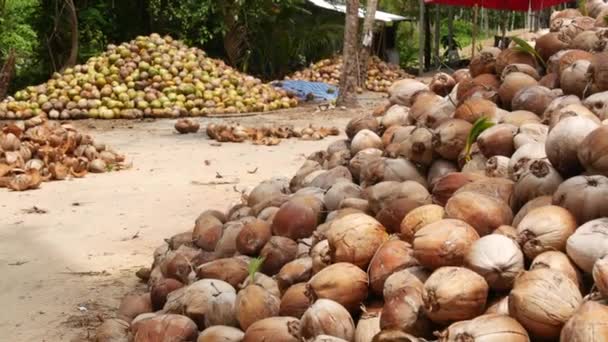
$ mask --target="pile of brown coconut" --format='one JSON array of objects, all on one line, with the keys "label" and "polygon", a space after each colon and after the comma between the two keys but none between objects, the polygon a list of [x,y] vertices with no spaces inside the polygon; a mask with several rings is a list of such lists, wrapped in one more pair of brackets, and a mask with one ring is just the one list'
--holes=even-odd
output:
[{"label": "pile of brown coconut", "polygon": [[[436,76],[429,86],[411,78],[397,82],[390,88],[391,107],[380,117],[368,115],[355,118],[346,126],[347,139],[333,142],[324,150],[311,154],[292,178],[273,178],[257,185],[243,202],[226,211],[206,210],[195,220],[193,228],[172,237],[156,249],[151,267],[137,273],[149,285],[146,293],[129,295],[123,300],[115,319],[106,320],[98,330],[97,341],[212,341],[247,342],[350,341],[360,342],[401,341],[580,341],[593,342],[608,341],[608,128],[603,122],[608,118],[608,81],[601,63],[608,63],[608,53],[603,51],[607,8],[598,12],[597,1],[588,1],[588,18],[573,10],[553,13],[551,32],[540,37],[533,52],[523,48],[487,49],[474,58],[469,69]],[[580,45],[586,38],[597,43]]]}]

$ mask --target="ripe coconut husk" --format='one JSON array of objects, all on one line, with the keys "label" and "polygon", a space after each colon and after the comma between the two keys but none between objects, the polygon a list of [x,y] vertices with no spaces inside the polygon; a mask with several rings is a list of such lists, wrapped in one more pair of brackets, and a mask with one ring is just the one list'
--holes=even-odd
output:
[{"label": "ripe coconut husk", "polygon": [[459,83],[457,94],[457,99],[459,103],[461,103],[466,100],[474,96],[476,92],[483,91],[496,92],[500,86],[500,82],[497,76],[493,74],[482,74],[470,79],[465,80]]},{"label": "ripe coconut husk", "polygon": [[473,125],[466,121],[458,119],[451,119],[439,125],[435,131],[432,142],[435,152],[443,158],[449,160],[456,161],[460,152],[465,148],[467,137]]},{"label": "ripe coconut husk", "polygon": [[420,127],[413,130],[408,138],[400,143],[399,154],[412,162],[422,165],[429,166],[433,161],[434,153],[432,145],[433,132],[429,129],[424,127]]},{"label": "ripe coconut husk", "polygon": [[479,193],[484,195],[489,196],[502,201],[506,203],[510,203],[513,191],[514,184],[511,180],[505,179],[496,179],[485,177],[465,185],[458,189],[456,193],[465,192],[472,192]]},{"label": "ripe coconut husk", "polygon": [[509,48],[504,50],[497,56],[495,65],[497,74],[501,75],[503,71],[508,65],[513,64],[527,64],[535,68],[537,67],[537,62],[535,57],[525,52],[520,51],[514,48]]},{"label": "ripe coconut husk", "polygon": [[579,33],[571,40],[570,44],[570,48],[585,51],[593,51],[594,47],[597,43],[599,41],[599,37],[597,36],[596,32],[591,30],[587,30]]},{"label": "ripe coconut husk", "polygon": [[587,76],[590,72],[591,62],[583,59],[584,60],[578,60],[572,63],[561,72],[560,79],[560,86],[564,93],[568,95],[575,95],[582,98],[591,93],[589,89],[590,83]]},{"label": "ripe coconut husk", "polygon": [[540,196],[530,200],[519,209],[513,220],[512,225],[516,227],[527,214],[530,211],[536,208],[552,204],[552,196]]},{"label": "ripe coconut husk", "polygon": [[536,68],[527,64],[521,64],[515,63],[517,64],[510,64],[505,67],[500,75],[501,80],[504,80],[508,75],[512,73],[519,72],[526,74],[530,76],[536,80],[540,80],[541,77]]},{"label": "ripe coconut husk", "polygon": [[452,172],[438,179],[432,189],[432,196],[433,202],[444,207],[451,196],[459,189],[465,185],[486,177],[478,174],[470,173]]},{"label": "ripe coconut husk", "polygon": [[587,273],[591,273],[597,260],[605,256],[608,252],[608,244],[605,233],[608,225],[608,219],[604,218],[600,218],[588,222],[580,226],[573,235],[568,238],[566,249],[568,255],[576,264],[580,268]]},{"label": "ripe coconut husk", "polygon": [[97,342],[129,342],[129,332],[130,324],[124,320],[118,319],[106,319],[96,330],[96,338],[95,336]]},{"label": "ripe coconut husk", "polygon": [[367,273],[353,265],[349,263],[339,262],[326,267],[314,275],[307,283],[307,294],[312,301],[321,298],[330,299],[340,304],[350,311],[355,312],[359,307],[360,303],[364,301],[368,295],[368,287],[369,283]]},{"label": "ripe coconut husk", "polygon": [[458,322],[451,325],[439,334],[439,341],[443,342],[463,340],[473,340],[471,341],[481,340],[491,342],[509,341],[512,342],[525,342],[530,341],[528,334],[524,327],[514,319],[505,315],[493,314],[486,314],[471,320]]},{"label": "ripe coconut husk", "polygon": [[384,243],[377,251],[371,261],[367,271],[370,285],[370,289],[374,294],[379,295],[383,293],[385,281],[390,275],[396,271],[413,266],[417,266],[418,262],[414,257],[414,252],[412,246],[408,243],[397,239],[393,239]]},{"label": "ripe coconut husk", "polygon": [[410,211],[403,219],[400,225],[400,237],[402,240],[412,243],[415,233],[427,225],[439,221],[445,217],[445,212],[443,207],[433,204],[429,204],[421,206]]},{"label": "ripe coconut husk", "polygon": [[162,309],[166,303],[167,297],[170,293],[184,286],[185,285],[175,279],[165,278],[153,283],[150,289],[150,294],[152,306],[155,312]]},{"label": "ripe coconut husk", "polygon": [[281,293],[285,292],[288,288],[297,283],[306,282],[311,278],[313,269],[313,261],[311,257],[306,256],[292,261],[284,265],[276,276],[277,283]]},{"label": "ripe coconut husk", "polygon": [[510,159],[509,164],[509,174],[512,180],[517,181],[520,170],[524,167],[528,161],[538,159],[543,159],[547,158],[545,150],[545,144],[541,143],[528,143],[517,149],[513,154]]},{"label": "ripe coconut husk", "polygon": [[477,144],[480,150],[484,155],[487,158],[498,155],[509,157],[512,155],[515,150],[513,139],[518,129],[516,126],[508,124],[498,124],[487,129],[480,134],[477,139]]},{"label": "ripe coconut husk", "polygon": [[198,335],[198,330],[196,325],[192,320],[185,316],[172,314],[161,314],[161,315],[140,321],[132,326],[131,329],[134,337],[133,342],[156,342],[173,340],[182,341],[194,341]]},{"label": "ripe coconut husk", "polygon": [[573,117],[583,117],[588,119],[598,124],[598,125],[602,123],[595,114],[585,106],[581,104],[573,104],[562,108],[557,111],[552,113],[552,116],[548,119],[549,127],[550,131],[562,120],[566,118]]},{"label": "ripe coconut husk", "polygon": [[546,144],[546,150],[547,156],[552,165],[559,171],[562,176],[569,177],[579,174],[583,169],[578,158],[578,150],[585,137],[599,126],[597,123],[590,119],[583,117],[566,117],[557,123],[550,131],[547,137]]},{"label": "ripe coconut husk", "polygon": [[524,73],[518,72],[514,72],[508,74],[504,79],[498,90],[499,96],[504,109],[511,109],[512,100],[517,92],[526,87],[531,86],[537,85],[538,83],[534,78]]},{"label": "ripe coconut husk", "polygon": [[511,103],[511,108],[514,110],[525,110],[530,111],[540,116],[544,113],[547,107],[557,96],[548,88],[538,85],[536,86],[529,86],[518,91],[514,96]]},{"label": "ripe coconut husk", "polygon": [[456,84],[456,81],[449,75],[441,72],[434,75],[430,82],[429,86],[430,90],[440,96],[444,96],[448,95]]},{"label": "ripe coconut husk", "polygon": [[380,324],[380,313],[382,310],[382,308],[372,308],[368,307],[363,309],[363,312],[358,321],[356,325],[354,340],[354,342],[371,342],[374,336],[381,331]]},{"label": "ripe coconut husk", "polygon": [[428,86],[417,80],[413,79],[404,79],[393,83],[388,89],[389,95],[389,101],[394,104],[397,104],[405,106],[411,106],[413,103],[413,98],[420,92],[429,90]]},{"label": "ripe coconut husk", "polygon": [[411,121],[409,117],[409,107],[398,105],[392,105],[380,119],[382,128],[388,129],[393,126],[407,126]]},{"label": "ripe coconut husk", "polygon": [[594,83],[593,84],[595,88],[599,92],[608,90],[608,82],[606,72],[607,70],[605,66],[604,66],[608,60],[608,53],[602,52],[594,55],[592,60],[588,68],[587,72],[589,76],[589,80]]},{"label": "ripe coconut husk", "polygon": [[121,319],[127,322],[131,322],[134,318],[141,314],[145,313],[149,313],[153,311],[150,293],[139,295],[135,294],[133,295],[129,295],[123,298],[120,305],[117,316]]},{"label": "ripe coconut husk", "polygon": [[421,92],[415,96],[414,101],[410,109],[409,117],[415,122],[419,122],[423,121],[424,117],[428,115],[434,108],[438,107],[441,102],[442,104],[443,98],[430,90],[428,91]]},{"label": "ripe coconut husk", "polygon": [[592,274],[595,285],[597,289],[604,298],[608,297],[608,257],[605,256],[599,259],[595,262],[593,267]]},{"label": "ripe coconut husk", "polygon": [[532,338],[554,340],[558,338],[563,326],[574,314],[576,310],[582,302],[582,297],[577,284],[571,280],[563,273],[546,268],[542,268],[523,273],[516,280],[513,288],[509,295],[509,314],[524,326]]},{"label": "ripe coconut husk", "polygon": [[608,327],[605,323],[608,319],[608,306],[592,301],[588,301],[583,303],[565,325],[562,330],[560,336],[560,341],[570,341],[574,342],[593,341],[600,341],[608,339]]},{"label": "ripe coconut husk", "polygon": [[422,296],[422,287],[405,287],[400,289],[398,294],[387,299],[384,304],[380,318],[380,328],[383,330],[397,329],[404,332],[413,334],[417,336],[429,337],[432,327],[431,322],[423,315],[424,307],[424,302]]},{"label": "ripe coconut husk", "polygon": [[245,255],[254,256],[258,254],[264,246],[270,239],[272,235],[271,227],[269,223],[260,219],[255,219],[245,224],[236,237],[236,248],[240,254],[241,253]]},{"label": "ripe coconut husk", "polygon": [[564,49],[568,48],[568,44],[560,39],[559,33],[554,32],[550,32],[538,38],[535,43],[535,49],[544,61],[548,60],[552,56],[557,52]]},{"label": "ripe coconut husk", "polygon": [[240,284],[243,282],[248,275],[248,266],[249,262],[248,258],[242,257],[233,257],[231,258],[225,258],[214,260],[199,266],[196,270],[197,278],[202,279],[209,278],[223,280],[236,288]]},{"label": "ripe coconut husk", "polygon": [[[377,213],[376,218],[386,229],[387,232],[392,233],[399,233],[401,223],[406,215],[411,211],[419,207],[423,204],[416,200],[407,198],[401,198],[390,201],[386,201],[382,209]],[[430,201],[426,202],[430,204]]]},{"label": "ripe coconut husk", "polygon": [[514,208],[520,208],[534,198],[547,195],[552,196],[558,187],[564,181],[560,175],[551,165],[548,161],[538,159],[529,161],[522,169],[518,171],[516,176],[518,179],[514,186],[512,202]]},{"label": "ripe coconut husk", "polygon": [[576,229],[577,225],[575,217],[567,210],[557,206],[545,206],[530,211],[522,220],[517,227],[519,235],[518,239],[527,258],[531,259],[544,252],[550,250],[565,251],[566,246],[566,242],[569,236],[573,234]]},{"label": "ripe coconut husk", "polygon": [[484,117],[492,121],[497,115],[499,111],[498,107],[494,102],[481,98],[474,98],[463,101],[457,108],[454,114],[454,119],[461,119],[467,121],[473,125],[479,118]]},{"label": "ripe coconut husk", "polygon": [[294,240],[309,237],[321,221],[321,212],[323,208],[323,203],[314,197],[310,196],[299,196],[288,201],[282,205],[274,218],[272,225],[272,232],[276,235],[287,237]]},{"label": "ripe coconut husk", "polygon": [[488,177],[503,178],[509,178],[508,172],[508,168],[509,158],[504,156],[493,156],[486,161],[485,175]]},{"label": "ripe coconut husk", "polygon": [[422,266],[413,266],[393,273],[386,279],[382,295],[385,300],[402,295],[403,290],[407,288],[413,288],[417,289],[421,292],[425,282],[432,273]]},{"label": "ripe coconut husk", "polygon": [[608,103],[607,98],[608,92],[601,92],[592,95],[583,100],[583,105],[593,112],[600,120],[604,121],[608,116]]},{"label": "ripe coconut husk", "polygon": [[210,302],[212,297],[216,297],[224,293],[230,293],[235,294],[236,290],[229,284],[223,281],[215,279],[201,279],[185,287],[180,288],[170,293],[167,297],[167,301],[161,312],[172,314],[179,313],[189,317],[201,328],[205,326],[205,316],[210,309]]},{"label": "ripe coconut husk", "polygon": [[489,234],[501,225],[507,225],[511,224],[513,216],[511,209],[508,204],[501,200],[478,192],[468,191],[459,191],[449,199],[445,207],[446,217],[450,218],[463,220],[473,226],[481,236]]},{"label": "ripe coconut husk", "polygon": [[394,181],[398,182],[413,181],[417,182],[426,188],[426,179],[419,171],[413,163],[406,159],[378,158],[368,162],[362,171],[360,177],[361,186],[365,187],[386,181]]},{"label": "ripe coconut husk", "polygon": [[485,312],[484,311],[484,315],[491,314],[495,314],[508,316],[509,314],[508,301],[508,295],[500,297],[499,297],[492,300],[488,302],[487,308]]},{"label": "ripe coconut husk", "polygon": [[239,342],[243,340],[244,334],[241,330],[233,327],[219,325],[221,326],[213,326],[206,329],[201,332],[198,337],[197,342],[214,342],[218,341],[227,342]]},{"label": "ripe coconut husk", "polygon": [[425,226],[416,232],[413,242],[414,256],[419,263],[425,267],[433,270],[445,266],[458,266],[463,264],[464,258],[470,247],[479,237],[475,229],[464,221],[453,219],[444,219]]},{"label": "ripe coconut husk", "polygon": [[429,188],[432,189],[437,181],[442,177],[450,173],[459,171],[458,165],[453,162],[442,159],[436,158],[433,162],[427,172],[427,183],[429,184]]},{"label": "ripe coconut husk", "polygon": [[608,133],[608,126],[603,125],[603,126],[597,128],[587,135],[580,145],[578,152],[578,158],[586,171],[592,174],[600,174],[608,177],[608,144],[605,138]]},{"label": "ripe coconut husk", "polygon": [[185,118],[181,119],[178,119],[176,123],[175,124],[175,128],[177,132],[181,134],[196,133],[200,128],[200,124],[197,122],[193,120]]},{"label": "ripe coconut husk", "polygon": [[582,105],[580,98],[574,95],[567,95],[558,97],[551,102],[543,114],[542,118],[544,123],[549,123],[552,119],[555,116],[563,109],[572,105]]},{"label": "ripe coconut husk", "polygon": [[442,267],[434,272],[425,283],[423,294],[424,307],[426,315],[435,323],[442,324],[474,318],[482,314],[484,310],[488,294],[488,286],[484,278],[472,271],[461,267]]},{"label": "ripe coconut husk", "polygon": [[541,86],[545,87],[552,90],[560,88],[560,78],[559,74],[555,73],[548,73],[540,79],[538,85]]},{"label": "ripe coconut husk", "polygon": [[454,71],[451,76],[452,76],[457,83],[457,84],[467,79],[468,79],[472,78],[469,69],[459,69],[455,71]]},{"label": "ripe coconut husk", "polygon": [[254,322],[246,331],[242,341],[243,342],[276,341],[277,342],[301,342],[300,325],[300,320],[292,317],[271,317]]},{"label": "ripe coconut husk", "polygon": [[355,332],[355,325],[349,312],[341,305],[333,300],[325,299],[319,299],[304,313],[301,319],[301,326],[300,330],[303,338],[308,339],[314,338],[320,335],[327,335],[340,338],[346,341],[353,341]]},{"label": "ripe coconut husk", "polygon": [[223,231],[223,223],[217,217],[205,212],[199,216],[195,222],[195,226],[192,235],[193,243],[202,249],[210,252],[214,251],[216,246],[222,235]]},{"label": "ripe coconut husk", "polygon": [[262,267],[262,272],[270,276],[277,274],[284,265],[296,258],[298,248],[298,244],[294,241],[288,238],[279,236],[272,236],[260,252],[260,256],[264,258],[264,261]]},{"label": "ripe coconut husk", "polygon": [[252,324],[265,318],[276,316],[279,314],[280,303],[280,299],[259,285],[252,284],[239,291],[236,298],[235,307],[236,317],[242,330],[246,331]]},{"label": "ripe coconut husk", "polygon": [[580,271],[573,261],[564,253],[559,251],[546,251],[536,256],[530,265],[529,270],[532,270],[540,268],[549,268],[563,273],[567,276],[582,289],[583,283],[583,279]]},{"label": "ripe coconut husk", "polygon": [[591,61],[593,57],[593,54],[587,51],[579,50],[570,50],[563,54],[559,60],[559,68],[558,72],[560,75],[571,65],[578,60],[586,60]]},{"label": "ripe coconut husk", "polygon": [[301,318],[305,311],[311,306],[313,302],[308,295],[307,284],[305,283],[298,283],[291,286],[286,290],[281,298],[280,308],[279,311],[279,315],[284,316],[288,316],[292,317]]},{"label": "ripe coconut husk", "polygon": [[545,143],[547,135],[548,135],[549,127],[545,125],[538,123],[527,123],[529,124],[524,124],[519,127],[518,131],[513,140],[515,149],[518,149],[524,145],[528,143]]},{"label": "ripe coconut husk", "polygon": [[471,77],[475,77],[482,74],[492,74],[496,72],[495,66],[496,58],[500,52],[500,49],[496,48],[484,48],[480,53],[475,55],[472,59],[469,65],[469,69]]},{"label": "ripe coconut husk", "polygon": [[465,265],[484,277],[491,289],[498,290],[510,290],[518,274],[524,270],[524,256],[517,243],[508,237],[496,234],[490,234],[479,239],[472,244],[465,258]]}]

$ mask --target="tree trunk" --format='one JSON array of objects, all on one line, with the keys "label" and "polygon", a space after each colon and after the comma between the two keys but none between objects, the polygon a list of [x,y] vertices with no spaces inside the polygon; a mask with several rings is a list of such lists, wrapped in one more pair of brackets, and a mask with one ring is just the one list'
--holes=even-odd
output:
[{"label": "tree trunk", "polygon": [[425,16],[424,21],[425,39],[424,46],[425,52],[425,70],[429,70],[431,66],[431,55],[432,51],[431,44],[431,40],[430,17],[430,13],[429,9],[426,5],[425,8]]},{"label": "tree trunk", "polygon": [[69,13],[71,29],[71,45],[70,54],[63,68],[71,67],[75,65],[77,62],[79,46],[79,38],[78,19],[77,14],[76,7],[73,0],[65,0]]},{"label": "tree trunk", "polygon": [[11,49],[6,60],[5,61],[3,66],[0,70],[0,101],[4,99],[7,95],[11,80],[15,69],[16,57],[14,49]]},{"label": "tree trunk", "polygon": [[418,55],[419,68],[418,75],[422,75],[424,71],[424,52],[425,32],[424,28],[425,14],[425,5],[424,0],[420,0],[419,5],[419,11],[420,9],[419,18],[418,28],[419,38],[419,57]]},{"label": "tree trunk", "polygon": [[434,5],[435,9],[434,32],[434,63],[435,63],[440,66],[441,61],[440,54],[440,28],[441,24],[440,9],[441,9],[439,5]]},{"label": "tree trunk", "polygon": [[371,54],[371,50],[373,43],[374,31],[375,17],[377,6],[378,0],[368,0],[365,15],[363,26],[363,33],[361,51],[360,56],[359,77],[360,85],[358,86],[365,88],[365,84],[367,77],[367,73],[369,61],[369,58]]},{"label": "tree trunk", "polygon": [[340,81],[340,89],[337,101],[337,105],[341,106],[352,107],[357,105],[357,83],[358,75],[357,70],[358,38],[358,27],[359,21],[358,16],[359,4],[359,0],[346,0],[346,12],[344,36],[343,59],[343,66]]}]

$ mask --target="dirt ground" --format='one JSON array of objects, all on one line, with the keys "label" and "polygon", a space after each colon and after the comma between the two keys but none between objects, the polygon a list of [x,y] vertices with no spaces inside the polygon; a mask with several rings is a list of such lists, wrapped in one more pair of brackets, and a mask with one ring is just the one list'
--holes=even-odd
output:
[{"label": "dirt ground", "polygon": [[[239,191],[252,189],[259,182],[274,176],[291,177],[303,162],[306,155],[324,148],[331,142],[344,137],[331,137],[322,141],[306,141],[288,140],[272,147],[227,143],[219,146],[205,136],[204,127],[208,122],[237,121],[244,125],[287,123],[303,128],[311,123],[317,126],[338,126],[342,131],[350,117],[369,110],[383,101],[378,94],[363,94],[360,109],[317,112],[310,106],[278,113],[229,119],[200,118],[201,132],[193,135],[178,135],[173,132],[173,119],[148,122],[102,121],[78,121],[74,124],[126,156],[134,163],[131,169],[60,182],[44,183],[39,190],[20,193],[0,189],[0,273],[4,275],[0,283],[0,337],[1,341],[85,341],[94,336],[94,329],[105,317],[112,317],[124,294],[143,289],[134,274],[137,269],[151,264],[153,249],[174,234],[190,230],[196,217],[205,209],[226,209],[240,199]],[[229,183],[221,185],[204,185],[216,181]]]}]

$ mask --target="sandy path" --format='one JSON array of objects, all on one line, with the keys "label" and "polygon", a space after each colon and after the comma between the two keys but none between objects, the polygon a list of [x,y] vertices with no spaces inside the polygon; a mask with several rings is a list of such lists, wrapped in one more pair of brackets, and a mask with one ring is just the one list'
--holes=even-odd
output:
[{"label": "sandy path", "polygon": [[[194,219],[205,209],[226,209],[241,198],[235,190],[250,189],[262,180],[278,175],[291,176],[303,162],[305,155],[324,148],[332,141],[344,137],[334,137],[317,142],[289,140],[273,147],[255,146],[248,143],[213,146],[202,131],[195,135],[182,136],[172,133],[173,120],[164,120],[149,123],[99,122],[80,122],[76,124],[133,160],[133,169],[99,175],[90,175],[82,179],[44,184],[40,190],[21,193],[10,192],[0,188],[0,273],[4,275],[0,283],[0,337],[4,341],[84,341],[91,332],[92,327],[117,308],[120,298],[138,286],[134,273],[139,267],[149,266],[153,249],[166,237],[191,229]],[[368,109],[347,112],[337,110],[313,115],[311,108],[307,112],[239,118],[243,125],[258,125],[264,123],[287,122],[301,128],[313,122],[317,125],[344,127],[349,117]],[[206,186],[198,183],[233,180],[236,184]],[[47,213],[26,213],[34,206]],[[202,128],[210,120],[201,120]],[[222,175],[223,179],[216,179],[216,173]]]}]

